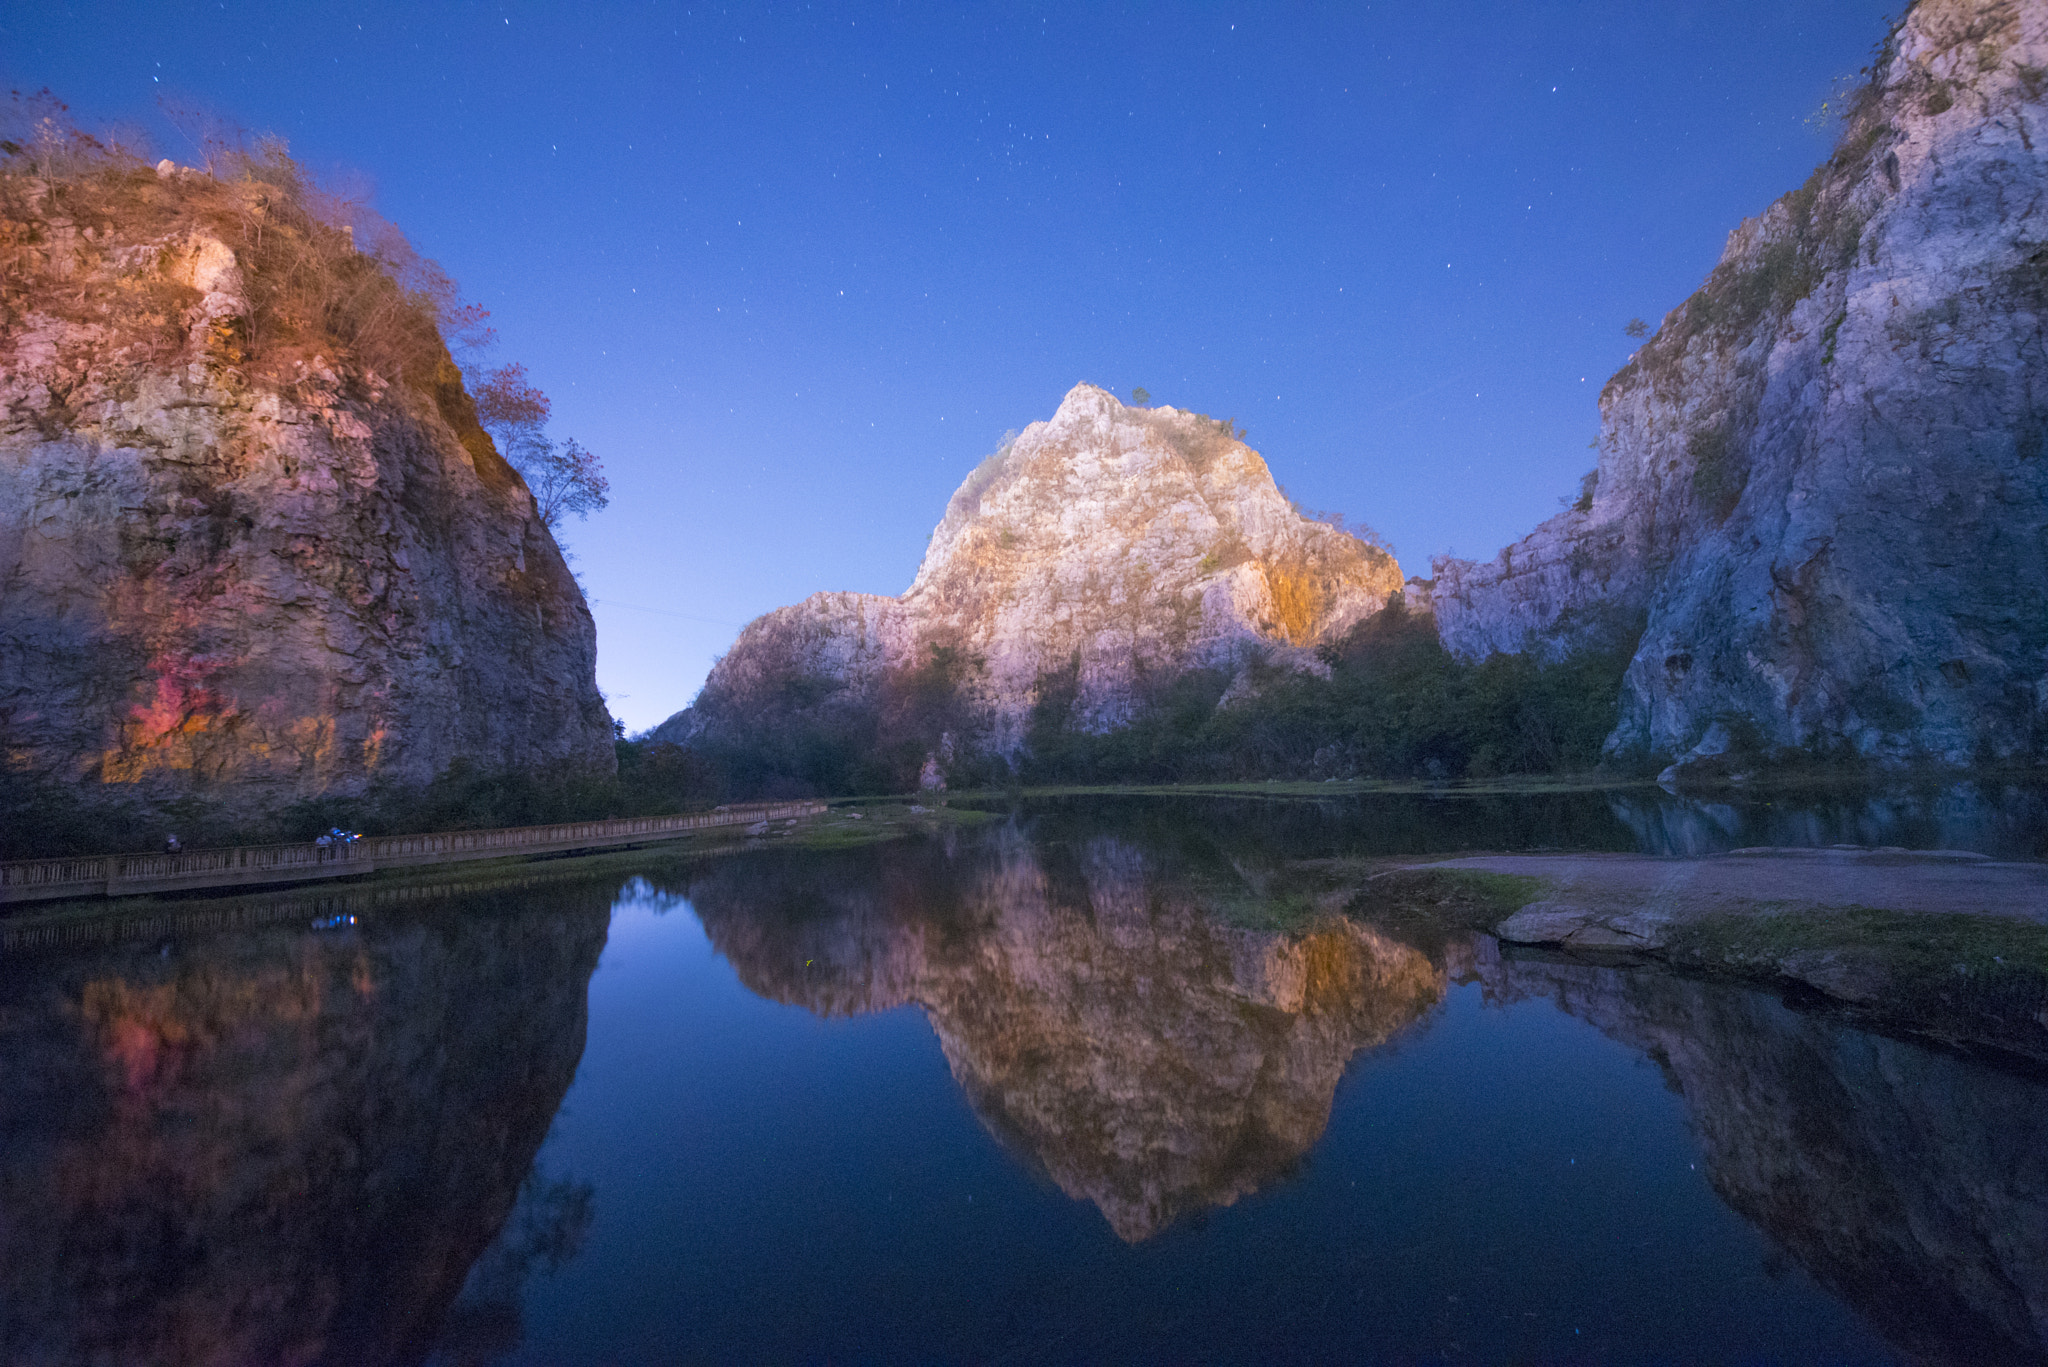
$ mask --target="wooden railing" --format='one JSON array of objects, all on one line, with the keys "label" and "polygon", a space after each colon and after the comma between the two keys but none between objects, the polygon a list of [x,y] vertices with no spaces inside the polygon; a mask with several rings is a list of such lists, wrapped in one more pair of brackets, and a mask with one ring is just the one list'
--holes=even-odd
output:
[{"label": "wooden railing", "polygon": [[268,897],[258,894],[232,898],[196,898],[178,903],[114,901],[101,913],[55,917],[0,917],[0,956],[85,945],[173,939],[195,934],[254,928],[279,923],[333,922],[339,918],[493,892],[533,890],[601,876],[574,862],[521,862],[501,872],[435,878],[429,875],[375,883],[328,883],[316,888],[285,886]]},{"label": "wooden railing", "polygon": [[0,905],[33,901],[305,881],[349,876],[390,868],[629,845],[678,837],[693,831],[816,815],[826,810],[823,802],[807,801],[739,807],[696,814],[563,823],[527,827],[366,838],[353,843],[326,847],[292,844],[6,862],[0,864]]}]

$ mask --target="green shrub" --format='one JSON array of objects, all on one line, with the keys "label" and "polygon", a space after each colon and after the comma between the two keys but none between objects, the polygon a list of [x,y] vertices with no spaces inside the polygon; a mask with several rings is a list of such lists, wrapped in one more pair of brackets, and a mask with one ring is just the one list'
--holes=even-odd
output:
[{"label": "green shrub", "polygon": [[1076,726],[1071,707],[1078,692],[1078,663],[1043,677],[1026,737],[1023,777],[1032,782],[1179,782],[1346,775],[1455,777],[1590,769],[1600,762],[1602,744],[1617,720],[1620,679],[1634,648],[1633,636],[1547,664],[1525,655],[1497,655],[1476,664],[1458,661],[1441,646],[1431,616],[1409,613],[1398,594],[1385,609],[1321,652],[1332,670],[1327,680],[1274,667],[1258,680],[1252,696],[1217,706],[1231,678],[1221,671],[1199,670],[1153,682],[1131,723],[1107,733],[1088,733]]},{"label": "green shrub", "polygon": [[1823,366],[1831,364],[1835,356],[1839,330],[1846,320],[1846,309],[1836,314],[1825,327],[1822,335],[1823,349],[1822,362]]},{"label": "green shrub", "polygon": [[265,815],[243,817],[194,799],[156,810],[139,803],[123,808],[84,804],[72,788],[0,774],[0,859],[53,857],[155,849],[173,831],[187,848],[309,840],[334,826],[380,835],[535,825],[557,822],[671,814],[706,809],[725,799],[731,785],[721,765],[708,755],[673,745],[622,740],[616,743],[617,773],[573,762],[519,769],[489,769],[461,759],[427,785],[381,784],[362,796],[307,798]]},{"label": "green shrub", "polygon": [[1746,484],[1747,470],[1728,427],[1721,425],[1695,431],[1688,440],[1688,455],[1692,463],[1692,488],[1701,505],[1717,522],[1724,521],[1734,509]]}]

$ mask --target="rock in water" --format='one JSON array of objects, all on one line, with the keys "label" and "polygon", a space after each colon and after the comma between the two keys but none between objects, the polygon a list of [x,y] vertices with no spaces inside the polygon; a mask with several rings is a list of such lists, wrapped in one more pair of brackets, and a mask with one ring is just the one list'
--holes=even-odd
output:
[{"label": "rock in water", "polygon": [[[656,738],[678,741],[720,736],[791,703],[902,714],[946,695],[929,709],[971,748],[1008,754],[1020,743],[1034,707],[1057,706],[1071,725],[1099,731],[1126,721],[1144,704],[1146,688],[1192,669],[1214,669],[1249,689],[1259,668],[1322,670],[1313,650],[1380,609],[1403,582],[1393,557],[1333,526],[1302,517],[1276,487],[1264,461],[1222,422],[1171,408],[1131,409],[1092,384],[1071,389],[1051,421],[1036,423],[976,469],[954,495],[911,589],[901,598],[828,591],[755,620],[713,671],[696,705],[656,729]],[[927,738],[945,753],[952,736]]]},{"label": "rock in water", "polygon": [[2048,7],[2009,0],[1924,0],[1909,12],[1850,111],[1839,148],[1805,185],[1732,233],[1720,264],[1602,391],[1601,462],[1592,495],[1485,564],[1441,559],[1434,565],[1433,604],[1445,644],[1465,658],[1533,647],[1552,656],[1642,630],[1609,746],[1678,756],[1730,714],[1754,721],[1751,747],[1846,751],[1889,761],[1924,756],[1953,764],[2048,754],[2048,380],[2042,327],[2048,318]]},{"label": "rock in water", "polygon": [[579,590],[521,478],[492,449],[431,320],[379,369],[363,359],[396,312],[357,319],[355,346],[297,315],[274,253],[294,243],[300,271],[327,270],[327,308],[397,288],[370,257],[341,252],[340,231],[289,216],[290,188],[106,167],[66,181],[0,175],[0,765],[7,777],[76,792],[95,811],[203,810],[230,824],[254,824],[295,799],[362,792],[376,779],[423,783],[460,758],[484,769],[566,760],[611,763],[610,721],[594,681],[594,626]]}]

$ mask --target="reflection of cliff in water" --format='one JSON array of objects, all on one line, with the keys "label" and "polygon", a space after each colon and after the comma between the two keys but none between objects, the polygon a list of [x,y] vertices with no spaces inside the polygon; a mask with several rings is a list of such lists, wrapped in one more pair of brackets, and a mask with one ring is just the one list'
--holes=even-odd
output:
[{"label": "reflection of cliff in water", "polygon": [[1971,850],[2003,858],[2048,858],[2048,796],[2041,788],[1956,781],[1868,793],[1760,793],[1729,790],[1709,799],[1640,788],[1615,792],[1607,799],[1614,816],[1642,853],[1696,857],[1752,846],[1823,847],[1839,844]]},{"label": "reflection of cliff in water", "polygon": [[1287,1171],[1323,1133],[1337,1082],[1355,1051],[1381,1043],[1441,999],[1443,975],[1420,953],[1342,919],[1297,936],[1233,929],[1207,917],[1190,890],[1134,847],[1112,838],[1038,848],[1006,833],[949,862],[936,851],[726,863],[694,880],[687,891],[714,942],[754,991],[828,1014],[870,1012],[913,1001],[925,1008],[957,1080],[988,1127],[1072,1196],[1093,1201],[1123,1239],[1143,1240],[1185,1213],[1234,1201]]},{"label": "reflection of cliff in water", "polygon": [[2048,1362],[2048,1083],[1794,1011],[1772,996],[1663,974],[1480,955],[1482,976],[1490,992],[1507,999],[1544,997],[1655,1059],[1687,1100],[1714,1185],[1724,1199],[1918,1362],[1953,1364]]},{"label": "reflection of cliff in water", "polygon": [[0,1056],[8,1061],[0,1129],[0,1362],[403,1363],[421,1358],[472,1264],[504,1222],[577,1066],[584,1043],[587,983],[605,939],[612,885],[460,902],[461,915],[370,914],[344,931],[275,928],[210,936],[163,951],[155,944],[29,956],[0,964]]},{"label": "reflection of cliff in water", "polygon": [[1037,839],[1077,842],[1112,835],[1148,849],[1177,850],[1191,837],[1253,859],[1392,857],[1406,859],[1484,851],[1597,850],[1697,857],[1747,846],[1826,846],[1840,843],[1971,850],[1999,858],[2048,859],[2048,785],[1947,780],[1882,787],[1728,787],[1706,797],[1643,786],[1541,793],[1434,792],[1206,797],[1081,795],[1027,798],[1014,805],[1028,818]]}]

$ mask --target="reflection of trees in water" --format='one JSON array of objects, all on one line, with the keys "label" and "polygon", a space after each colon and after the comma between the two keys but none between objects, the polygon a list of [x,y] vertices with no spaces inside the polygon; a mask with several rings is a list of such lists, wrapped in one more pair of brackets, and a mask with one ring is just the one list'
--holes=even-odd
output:
[{"label": "reflection of trees in water", "polygon": [[1696,857],[1748,846],[1823,847],[1838,844],[1971,850],[2009,858],[2048,857],[2048,796],[2039,787],[1950,781],[1881,792],[1849,793],[1726,792],[1713,799],[1637,789],[1608,796],[1614,816],[1644,853]]},{"label": "reflection of trees in water", "polygon": [[2048,1362],[2048,1082],[1790,1010],[1773,996],[1655,972],[1482,956],[1483,981],[1501,999],[1547,998],[1656,1060],[1688,1104],[1714,1186],[1725,1200],[1918,1362],[1955,1364]]},{"label": "reflection of trees in water", "polygon": [[1325,1129],[1335,1086],[1355,1051],[1381,1043],[1440,1000],[1443,974],[1424,955],[1341,918],[1295,935],[1239,930],[1214,921],[1172,866],[1116,838],[1036,846],[1012,832],[999,834],[952,861],[935,849],[737,862],[708,869],[688,890],[714,942],[754,990],[828,1014],[871,1011],[914,1000],[925,1009],[959,1083],[988,1129],[1072,1196],[1093,1200],[1122,1238],[1144,1239],[1189,1211],[1229,1203],[1288,1172]]},{"label": "reflection of trees in water", "polygon": [[1331,855],[1416,857],[1487,850],[1607,850],[1696,857],[1754,845],[1821,846],[1842,843],[1973,850],[2007,858],[2048,858],[2048,786],[1945,780],[1877,789],[1726,789],[1708,798],[1644,788],[1533,793],[1468,792],[1336,794],[1326,797],[1123,797],[1095,795],[1031,799],[1024,807],[1035,837],[1044,842],[1082,842],[1110,834],[1160,855],[1224,851],[1268,859]]},{"label": "reflection of trees in water", "polygon": [[1023,808],[1034,837],[1042,843],[1080,843],[1110,835],[1174,861],[1229,856],[1271,860],[1343,854],[1353,856],[1451,854],[1483,849],[1576,848],[1626,850],[1634,848],[1631,834],[1610,808],[1606,794],[1595,791],[1501,794],[1444,791],[1431,793],[1334,793],[1327,797],[1118,796],[1095,794],[1029,799]]},{"label": "reflection of trees in water", "polygon": [[0,1124],[0,1361],[395,1363],[421,1359],[473,1262],[503,1224],[582,1054],[588,980],[606,938],[610,884],[457,899],[441,912],[368,911],[354,930],[326,934],[279,927],[143,948],[117,947],[19,959],[0,972],[0,1055],[8,1060],[8,1100]]}]

